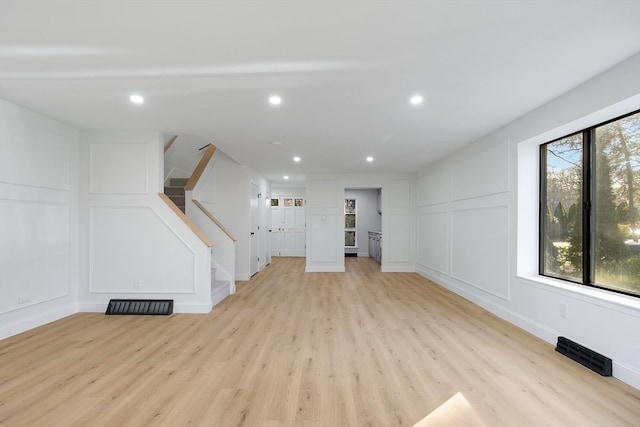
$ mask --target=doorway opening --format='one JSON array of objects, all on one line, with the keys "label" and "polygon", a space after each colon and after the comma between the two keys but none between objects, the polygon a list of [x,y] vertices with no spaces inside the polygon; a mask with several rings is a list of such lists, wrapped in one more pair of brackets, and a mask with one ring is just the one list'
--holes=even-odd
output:
[{"label": "doorway opening", "polygon": [[345,188],[344,195],[344,257],[369,257],[381,264],[382,260],[382,213],[381,204],[382,188]]}]

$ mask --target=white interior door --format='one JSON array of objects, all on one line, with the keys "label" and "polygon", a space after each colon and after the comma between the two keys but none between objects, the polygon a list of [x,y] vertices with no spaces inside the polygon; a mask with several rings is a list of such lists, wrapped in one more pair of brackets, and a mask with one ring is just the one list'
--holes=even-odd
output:
[{"label": "white interior door", "polygon": [[282,238],[282,245],[281,256],[304,257],[306,240],[305,231],[305,222],[304,199],[300,197],[284,197],[283,202],[282,225],[283,223]]},{"label": "white interior door", "polygon": [[259,246],[259,205],[258,188],[255,184],[251,184],[251,215],[250,238],[250,275],[253,275],[258,272],[258,266],[259,260],[258,256]]},{"label": "white interior door", "polygon": [[274,196],[271,202],[271,213],[272,217],[271,226],[271,256],[280,256],[282,249],[282,241],[283,211],[281,205],[282,201],[280,197]]},{"label": "white interior door", "polygon": [[269,194],[267,194],[264,201],[261,199],[258,203],[265,203],[265,206],[260,205],[260,209],[263,220],[262,222],[265,228],[262,234],[264,237],[263,241],[264,243],[264,248],[260,248],[265,257],[265,264],[267,265],[272,262],[271,257],[271,238],[272,240],[271,231],[271,219],[270,215],[272,215],[270,207],[271,198]]},{"label": "white interior door", "polygon": [[277,202],[272,202],[272,256],[280,256],[303,257],[306,255],[305,211],[304,202],[304,198],[297,196],[279,196]]}]

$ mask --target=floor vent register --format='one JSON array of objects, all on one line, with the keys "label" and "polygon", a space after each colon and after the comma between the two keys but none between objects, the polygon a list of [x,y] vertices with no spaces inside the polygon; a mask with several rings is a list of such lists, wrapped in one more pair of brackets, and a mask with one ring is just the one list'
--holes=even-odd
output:
[{"label": "floor vent register", "polygon": [[603,376],[612,376],[612,360],[590,349],[568,339],[564,337],[559,337],[557,342],[556,351],[568,357]]},{"label": "floor vent register", "polygon": [[173,300],[150,300],[135,299],[131,300],[123,299],[110,299],[105,315],[169,315],[173,313]]}]

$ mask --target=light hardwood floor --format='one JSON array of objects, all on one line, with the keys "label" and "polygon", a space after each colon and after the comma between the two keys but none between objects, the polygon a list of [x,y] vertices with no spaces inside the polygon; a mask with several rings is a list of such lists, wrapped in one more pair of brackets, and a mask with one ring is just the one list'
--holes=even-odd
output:
[{"label": "light hardwood floor", "polygon": [[[603,378],[554,351],[554,347],[507,323],[421,277],[410,273],[379,273],[379,265],[367,258],[346,258],[347,273],[304,273],[304,258],[275,258],[273,263],[248,282],[238,284],[238,293],[221,302],[209,315],[135,316],[108,316],[83,312],[0,342],[0,426],[265,426],[393,426],[432,425],[474,423],[492,426],[640,426],[640,392],[613,378]],[[458,415],[469,410],[467,419]]]}]

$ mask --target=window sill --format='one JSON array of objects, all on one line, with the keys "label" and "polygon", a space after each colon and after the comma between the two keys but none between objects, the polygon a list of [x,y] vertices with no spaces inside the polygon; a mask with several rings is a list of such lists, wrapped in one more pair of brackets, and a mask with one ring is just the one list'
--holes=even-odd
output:
[{"label": "window sill", "polygon": [[517,276],[521,279],[547,289],[550,287],[556,290],[564,291],[573,294],[578,297],[585,297],[590,301],[597,301],[622,307],[636,311],[640,311],[640,298],[638,298],[596,288],[575,284],[558,279],[539,275],[534,275],[530,276]]}]

